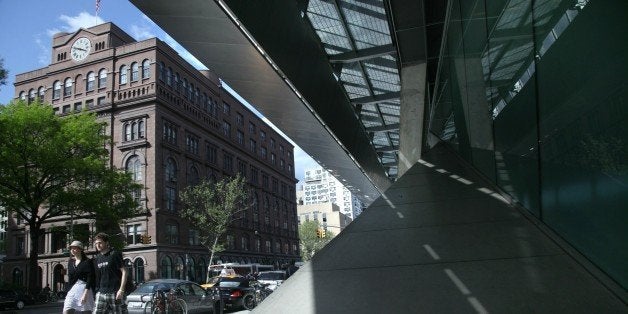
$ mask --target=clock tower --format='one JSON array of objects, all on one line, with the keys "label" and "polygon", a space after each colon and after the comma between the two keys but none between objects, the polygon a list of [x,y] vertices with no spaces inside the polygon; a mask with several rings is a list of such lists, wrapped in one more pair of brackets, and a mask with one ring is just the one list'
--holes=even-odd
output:
[{"label": "clock tower", "polygon": [[108,55],[107,50],[114,47],[125,45],[136,41],[133,38],[112,23],[105,23],[86,29],[82,28],[74,32],[70,33],[64,32],[58,33],[53,36],[52,55],[52,60],[51,64],[64,63],[68,62],[77,64],[99,59]]}]

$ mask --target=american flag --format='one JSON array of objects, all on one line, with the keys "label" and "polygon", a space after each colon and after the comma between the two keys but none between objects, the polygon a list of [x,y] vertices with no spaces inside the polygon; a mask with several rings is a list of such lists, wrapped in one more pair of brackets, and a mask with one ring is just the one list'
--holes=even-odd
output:
[{"label": "american flag", "polygon": [[98,14],[100,7],[100,0],[96,0],[95,5],[96,16]]}]

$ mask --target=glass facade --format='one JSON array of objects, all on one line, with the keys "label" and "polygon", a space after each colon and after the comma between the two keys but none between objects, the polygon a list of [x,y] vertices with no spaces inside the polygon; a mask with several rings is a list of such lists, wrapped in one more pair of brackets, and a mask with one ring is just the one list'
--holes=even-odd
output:
[{"label": "glass facade", "polygon": [[501,1],[472,1],[454,0],[445,22],[445,39],[436,81],[430,84],[430,131],[453,146],[463,157],[514,199],[556,232],[625,288],[628,288],[628,132],[627,76],[628,68],[628,42],[616,34],[628,24],[628,2],[591,0]]}]

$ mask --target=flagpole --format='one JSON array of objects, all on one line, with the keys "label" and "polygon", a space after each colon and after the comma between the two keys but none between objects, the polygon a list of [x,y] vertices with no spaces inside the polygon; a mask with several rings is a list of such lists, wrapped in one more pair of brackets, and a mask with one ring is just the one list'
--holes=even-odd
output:
[{"label": "flagpole", "polygon": [[95,12],[96,24],[98,24],[98,15],[100,7],[100,0],[95,0]]}]

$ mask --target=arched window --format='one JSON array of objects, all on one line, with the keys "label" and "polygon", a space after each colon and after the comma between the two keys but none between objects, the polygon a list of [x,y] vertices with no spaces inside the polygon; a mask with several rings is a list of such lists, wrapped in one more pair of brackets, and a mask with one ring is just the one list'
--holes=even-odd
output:
[{"label": "arched window", "polygon": [[[142,163],[138,155],[134,155],[128,159],[125,168],[126,172],[130,174],[132,179],[137,182],[141,182],[143,178],[142,167]],[[133,198],[138,205],[142,202],[141,196],[141,189],[137,188],[131,192]]]},{"label": "arched window", "polygon": [[64,94],[63,92],[64,97],[70,96],[72,95],[72,91],[73,81],[71,78],[66,78],[64,82]]},{"label": "arched window", "polygon": [[253,202],[252,206],[253,210],[253,221],[254,223],[258,223],[259,221],[259,201],[258,194],[256,193],[254,193],[252,202]]},{"label": "arched window", "polygon": [[54,99],[58,99],[60,98],[61,88],[61,82],[59,81],[55,81],[53,84],[53,101]]},{"label": "arched window", "polygon": [[128,159],[125,168],[127,173],[130,173],[133,180],[136,181],[142,181],[143,177],[142,168],[142,163],[138,155],[134,155]]},{"label": "arched window", "polygon": [[74,94],[79,94],[83,92],[83,84],[85,83],[85,79],[84,81],[82,74],[77,74],[74,80]]},{"label": "arched window", "polygon": [[124,126],[124,137],[125,141],[129,141],[132,140],[132,127],[131,123],[126,123]]},{"label": "arched window", "polygon": [[172,261],[170,257],[168,256],[163,256],[161,260],[161,278],[172,278]]},{"label": "arched window", "polygon": [[164,62],[161,62],[160,61],[158,71],[159,69],[159,75],[158,73],[159,80],[163,81],[164,80],[165,64]]},{"label": "arched window", "polygon": [[198,87],[197,87],[195,91],[195,101],[198,105],[199,104],[201,103],[200,91]]},{"label": "arched window", "polygon": [[87,74],[87,78],[86,91],[93,91],[95,87],[95,74],[94,72],[90,72]]},{"label": "arched window", "polygon": [[145,138],[145,133],[144,124],[145,124],[143,120],[140,120],[138,123],[138,131],[137,138]]},{"label": "arched window", "polygon": [[187,100],[188,97],[187,96],[187,90],[188,82],[186,78],[184,78],[183,81],[183,87],[182,85],[184,96]]},{"label": "arched window", "polygon": [[254,211],[259,211],[259,198],[257,193],[256,191],[253,195],[253,198],[252,203],[253,201],[252,207]]},{"label": "arched window", "polygon": [[24,278],[23,271],[18,268],[14,268],[13,272],[12,273],[12,283],[15,285],[23,285],[24,283]]},{"label": "arched window", "polygon": [[174,278],[181,279],[185,279],[185,267],[184,260],[181,256],[177,256],[176,261],[175,267],[175,271]]},{"label": "arched window", "polygon": [[134,261],[133,266],[133,271],[134,276],[133,279],[136,283],[142,283],[145,281],[144,266],[144,260],[140,258],[138,258]]},{"label": "arched window", "polygon": [[166,227],[165,233],[166,237],[166,243],[169,244],[179,244],[179,231],[177,222],[173,221],[168,221],[170,222],[167,222],[165,227]]},{"label": "arched window", "polygon": [[172,70],[169,66],[166,71],[166,82],[168,86],[172,86]]},{"label": "arched window", "polygon": [[194,98],[194,85],[190,82],[188,90],[188,97],[190,101],[194,101],[193,96]]},{"label": "arched window", "polygon": [[172,158],[168,158],[166,162],[165,176],[166,182],[176,182],[177,172],[177,167],[175,162]]},{"label": "arched window", "polygon": [[197,185],[199,182],[199,173],[196,167],[191,167],[188,179],[188,185]]},{"label": "arched window", "polygon": [[127,82],[127,76],[128,68],[126,65],[122,65],[120,68],[119,75],[119,84],[126,84]]},{"label": "arched window", "polygon": [[98,88],[105,88],[107,83],[107,70],[105,69],[101,69],[99,72]]},{"label": "arched window", "polygon": [[172,158],[168,158],[166,162],[165,169],[165,179],[166,183],[165,190],[165,207],[168,211],[172,212],[176,212],[176,197],[177,191],[176,184],[177,172],[177,168],[175,162]]},{"label": "arched window", "polygon": [[41,101],[39,102],[43,102],[45,95],[45,89],[42,85],[42,87],[39,87],[38,92],[38,99]]},{"label": "arched window", "polygon": [[139,65],[137,62],[133,62],[131,65],[131,81],[138,81],[139,79]]},{"label": "arched window", "polygon": [[174,77],[175,90],[178,92],[180,91],[181,85],[181,81],[179,73],[177,72]]},{"label": "arched window", "polygon": [[132,127],[132,139],[137,139],[139,134],[138,127],[138,123],[135,121],[131,123]]},{"label": "arched window", "polygon": [[36,91],[35,89],[31,89],[29,90],[28,103],[31,103],[35,101],[36,97],[37,93],[36,95]]},{"label": "arched window", "polygon": [[241,238],[241,250],[245,251],[249,251],[249,239],[247,235],[243,235]]},{"label": "arched window", "polygon": [[150,78],[150,60],[147,59],[143,61],[142,66],[142,78],[147,79],[145,78]]}]

